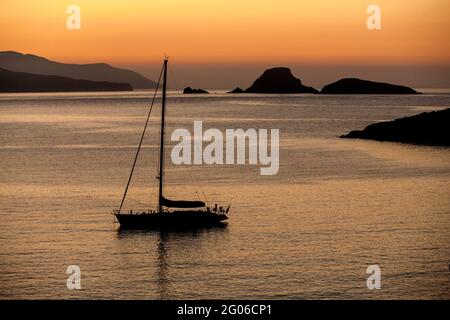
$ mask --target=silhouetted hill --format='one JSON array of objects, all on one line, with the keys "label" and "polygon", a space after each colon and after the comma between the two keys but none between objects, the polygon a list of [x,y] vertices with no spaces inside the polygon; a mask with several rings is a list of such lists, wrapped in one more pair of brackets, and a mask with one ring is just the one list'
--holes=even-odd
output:
[{"label": "silhouetted hill", "polygon": [[361,131],[357,130],[353,131],[346,135],[341,136],[341,138],[352,138],[369,139],[383,141],[388,141],[410,143],[430,145],[435,145],[450,146],[450,108],[441,111],[425,112],[414,116],[402,118],[387,122],[383,122],[372,124]]},{"label": "silhouetted hill", "polygon": [[239,87],[237,87],[231,91],[227,92],[228,93],[244,93],[245,91]]},{"label": "silhouetted hill", "polygon": [[185,89],[184,87],[183,93],[186,94],[208,94],[209,92],[205,90],[201,89],[193,89],[190,87],[186,87]]},{"label": "silhouetted hill", "polygon": [[79,79],[97,81],[128,83],[135,89],[141,89],[156,88],[156,82],[150,80],[135,72],[129,70],[116,68],[104,63],[84,64],[68,64],[51,61],[45,58],[29,54],[24,54],[12,51],[2,51],[0,54],[0,68],[2,68],[13,71],[45,75],[53,75],[66,77],[74,79]]},{"label": "silhouetted hill", "polygon": [[130,84],[126,83],[98,82],[100,81],[81,80],[58,76],[40,75],[28,73],[10,71],[5,69],[0,68],[0,92],[64,92],[87,91],[131,91],[133,90]]},{"label": "silhouetted hill", "polygon": [[386,83],[376,82],[358,79],[356,78],[345,78],[333,83],[327,85],[323,87],[320,93],[323,94],[419,94],[418,92],[408,87]]},{"label": "silhouetted hill", "polygon": [[263,74],[256,80],[254,82],[250,87],[245,90],[245,92],[250,93],[319,93],[316,89],[302,85],[301,80],[293,76],[290,69],[285,67],[279,67],[265,70]]}]

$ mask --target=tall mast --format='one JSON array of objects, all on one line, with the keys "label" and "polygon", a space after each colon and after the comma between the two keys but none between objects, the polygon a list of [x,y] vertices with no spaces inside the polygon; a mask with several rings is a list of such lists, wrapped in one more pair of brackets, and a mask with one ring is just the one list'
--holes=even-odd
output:
[{"label": "tall mast", "polygon": [[164,138],[165,116],[166,93],[167,77],[167,69],[168,59],[167,56],[164,60],[163,84],[162,102],[161,119],[160,145],[159,174],[159,189],[158,212],[162,213],[163,184],[163,178],[164,156]]}]

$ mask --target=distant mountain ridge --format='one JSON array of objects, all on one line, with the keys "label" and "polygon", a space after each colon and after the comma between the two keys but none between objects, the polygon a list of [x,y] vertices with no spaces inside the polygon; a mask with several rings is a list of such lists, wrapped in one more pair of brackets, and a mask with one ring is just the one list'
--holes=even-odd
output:
[{"label": "distant mountain ridge", "polygon": [[27,92],[74,92],[97,91],[131,91],[133,90],[130,84],[126,83],[117,83],[101,81],[97,81],[74,79],[65,77],[50,75],[43,75],[12,71],[0,68],[0,92],[4,93]]},{"label": "distant mountain ridge", "polygon": [[0,68],[6,69],[12,71],[29,73],[41,75],[52,75],[66,77],[74,79],[123,83],[129,83],[133,89],[150,89],[156,87],[156,83],[152,80],[148,79],[136,72],[130,70],[117,68],[105,63],[81,64],[67,64],[49,60],[43,57],[30,54],[24,54],[13,51],[0,51]]}]

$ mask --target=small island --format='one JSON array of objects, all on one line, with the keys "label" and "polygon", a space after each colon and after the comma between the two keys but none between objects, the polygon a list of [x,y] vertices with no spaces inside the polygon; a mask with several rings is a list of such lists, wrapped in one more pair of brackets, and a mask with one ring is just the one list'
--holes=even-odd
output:
[{"label": "small island", "polygon": [[239,87],[237,87],[231,91],[227,92],[228,93],[237,94],[244,93],[245,91]]},{"label": "small island", "polygon": [[205,90],[201,89],[194,89],[190,87],[186,87],[185,89],[184,87],[183,94],[208,94],[209,92]]},{"label": "small island", "polygon": [[420,94],[420,93],[411,88],[404,86],[391,84],[358,79],[356,78],[345,78],[324,86],[320,92],[322,94]]},{"label": "small island", "polygon": [[450,108],[441,111],[425,112],[409,117],[402,118],[391,121],[372,124],[360,131],[359,130],[353,131],[340,137],[342,138],[353,138],[409,143],[424,145],[450,146]]},{"label": "small island", "polygon": [[23,92],[73,92],[96,91],[132,91],[133,89],[129,83],[120,83],[101,81],[96,81],[75,79],[59,76],[34,74],[22,72],[16,72],[0,68],[0,92],[6,93]]},{"label": "small island", "polygon": [[267,93],[278,94],[301,93],[318,93],[318,90],[311,87],[304,86],[299,78],[294,77],[290,69],[286,67],[276,67],[264,71],[264,72],[250,87],[245,90],[246,93]]}]

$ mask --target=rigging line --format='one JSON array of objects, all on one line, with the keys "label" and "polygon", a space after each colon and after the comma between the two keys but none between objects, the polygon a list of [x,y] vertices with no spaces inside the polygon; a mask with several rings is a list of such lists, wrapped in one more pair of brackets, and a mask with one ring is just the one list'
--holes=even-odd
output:
[{"label": "rigging line", "polygon": [[160,73],[151,104],[147,117],[144,128],[142,133],[137,151],[135,156],[130,174],[121,202],[119,209],[119,214],[123,206],[126,196],[132,177],[134,170],[139,154],[143,140],[149,120],[153,106],[155,101],[161,78],[163,72],[163,68],[162,68]]}]

